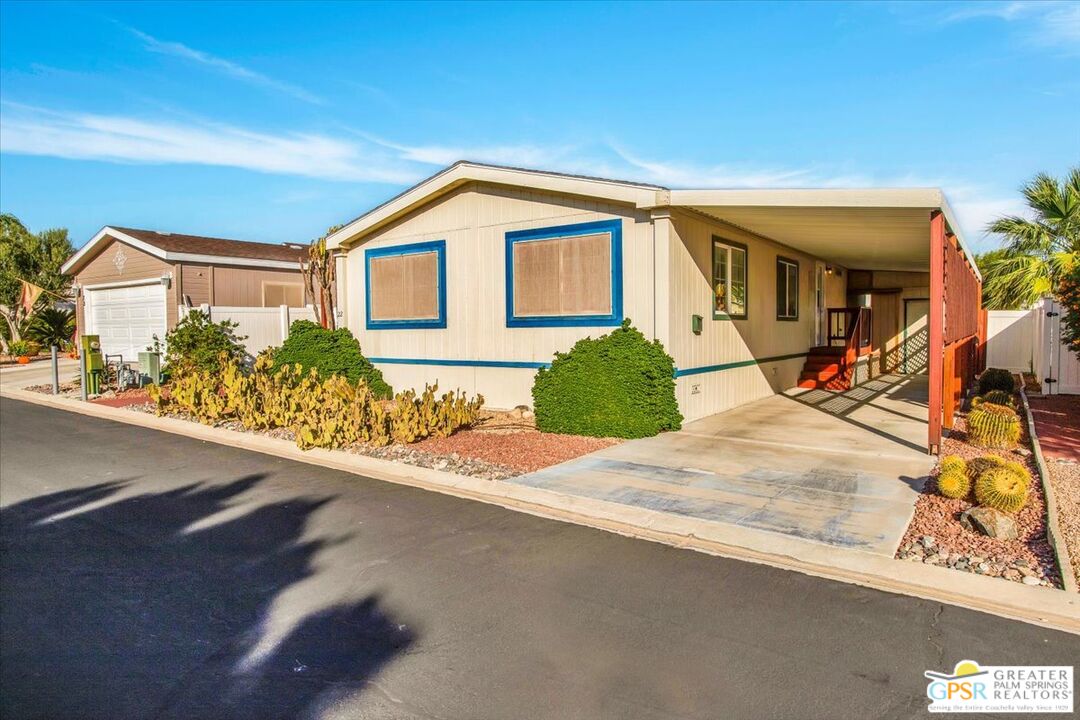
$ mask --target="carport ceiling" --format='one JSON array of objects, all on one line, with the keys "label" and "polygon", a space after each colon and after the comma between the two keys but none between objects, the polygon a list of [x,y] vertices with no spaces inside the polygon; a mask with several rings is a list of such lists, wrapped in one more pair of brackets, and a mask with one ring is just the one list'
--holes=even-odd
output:
[{"label": "carport ceiling", "polygon": [[950,213],[938,189],[826,190],[673,190],[670,204],[690,208],[839,265],[854,269],[927,271],[929,263],[930,213],[941,207],[949,218]]}]

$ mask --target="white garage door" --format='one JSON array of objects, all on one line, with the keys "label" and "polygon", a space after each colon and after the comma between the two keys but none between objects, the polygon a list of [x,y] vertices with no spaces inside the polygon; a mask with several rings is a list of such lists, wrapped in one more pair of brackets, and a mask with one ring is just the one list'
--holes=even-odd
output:
[{"label": "white garage door", "polygon": [[122,355],[125,361],[137,362],[138,354],[152,344],[154,334],[164,340],[166,329],[166,289],[159,281],[152,284],[86,291],[87,334],[99,334],[103,354]]}]

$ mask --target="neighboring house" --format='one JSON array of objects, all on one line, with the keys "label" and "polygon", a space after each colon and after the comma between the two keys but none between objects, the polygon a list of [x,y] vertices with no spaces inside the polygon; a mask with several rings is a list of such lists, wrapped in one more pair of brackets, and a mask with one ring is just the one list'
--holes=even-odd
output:
[{"label": "neighboring house", "polygon": [[161,338],[177,323],[180,306],[275,307],[282,305],[304,306],[305,292],[300,267],[301,258],[306,257],[306,245],[279,245],[106,226],[64,264],[61,272],[74,276],[77,295],[77,311],[79,334],[99,334],[103,351],[132,361],[151,343],[154,334]]},{"label": "neighboring house", "polygon": [[[493,408],[530,404],[534,372],[583,337],[603,335],[627,318],[648,337],[659,340],[675,360],[678,402],[688,421],[797,386],[845,388],[870,373],[930,373],[930,406],[948,409],[978,362],[980,278],[942,193],[939,189],[799,190],[673,190],[657,186],[459,162],[344,226],[326,239],[339,252],[338,303],[363,349],[396,388],[438,381],[442,388],[482,393]],[[936,448],[943,414],[929,418],[930,448]]]}]

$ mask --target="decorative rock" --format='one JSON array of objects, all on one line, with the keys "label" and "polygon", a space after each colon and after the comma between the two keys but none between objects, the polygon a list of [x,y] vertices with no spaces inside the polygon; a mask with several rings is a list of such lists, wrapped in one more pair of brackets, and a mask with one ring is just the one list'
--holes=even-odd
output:
[{"label": "decorative rock", "polygon": [[935,539],[931,536],[921,536],[920,542],[923,547],[928,550],[933,548],[936,543]]},{"label": "decorative rock", "polygon": [[967,570],[969,566],[969,562],[967,558],[962,557],[952,566],[958,570]]},{"label": "decorative rock", "polygon": [[1006,540],[1017,539],[1018,535],[1015,521],[1011,516],[991,508],[979,506],[965,511],[960,516],[959,520],[962,526],[969,530],[978,532],[991,537]]},{"label": "decorative rock", "polygon": [[1018,558],[1013,564],[1018,567],[1026,567],[1030,565],[1029,561],[1025,558]]},{"label": "decorative rock", "polygon": [[988,574],[990,570],[990,566],[985,562],[981,562],[976,565],[976,571],[981,574]]},{"label": "decorative rock", "polygon": [[1018,569],[1021,575],[1025,577],[1037,577],[1037,572],[1029,567],[1027,566],[1018,566]]},{"label": "decorative rock", "polygon": [[1029,576],[1025,576],[1022,581],[1024,585],[1033,586],[1037,586],[1041,584],[1041,581],[1037,578]]},{"label": "decorative rock", "polygon": [[1014,568],[1007,568],[1002,572],[1002,577],[1008,580],[1015,581],[1020,581],[1022,576],[1019,571]]}]

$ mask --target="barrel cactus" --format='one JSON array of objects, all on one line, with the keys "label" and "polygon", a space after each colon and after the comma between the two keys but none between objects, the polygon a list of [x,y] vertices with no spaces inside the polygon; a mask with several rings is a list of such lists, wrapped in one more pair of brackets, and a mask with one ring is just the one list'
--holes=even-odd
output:
[{"label": "barrel cactus", "polygon": [[1008,449],[1015,446],[1020,436],[1020,424],[1018,415],[1015,411],[1007,406],[986,402],[972,409],[967,418],[969,438],[973,444],[983,447]]},{"label": "barrel cactus", "polygon": [[982,395],[975,397],[972,402],[972,407],[977,407],[985,403],[989,403],[1015,408],[1015,404],[1012,395],[1007,392],[999,390],[992,390]]},{"label": "barrel cactus", "polygon": [[1014,513],[1018,511],[1026,504],[1028,492],[1028,477],[1017,472],[1012,468],[1004,466],[999,466],[983,472],[975,482],[975,497],[980,504],[1003,512]]},{"label": "barrel cactus", "polygon": [[967,463],[962,457],[955,455],[951,455],[943,458],[940,462],[941,475],[948,472],[958,470],[965,473],[967,469]]},{"label": "barrel cactus", "polygon": [[963,469],[957,468],[953,468],[947,470],[943,469],[937,480],[937,487],[940,494],[948,498],[959,499],[966,498],[969,494],[971,490],[971,480]]}]

